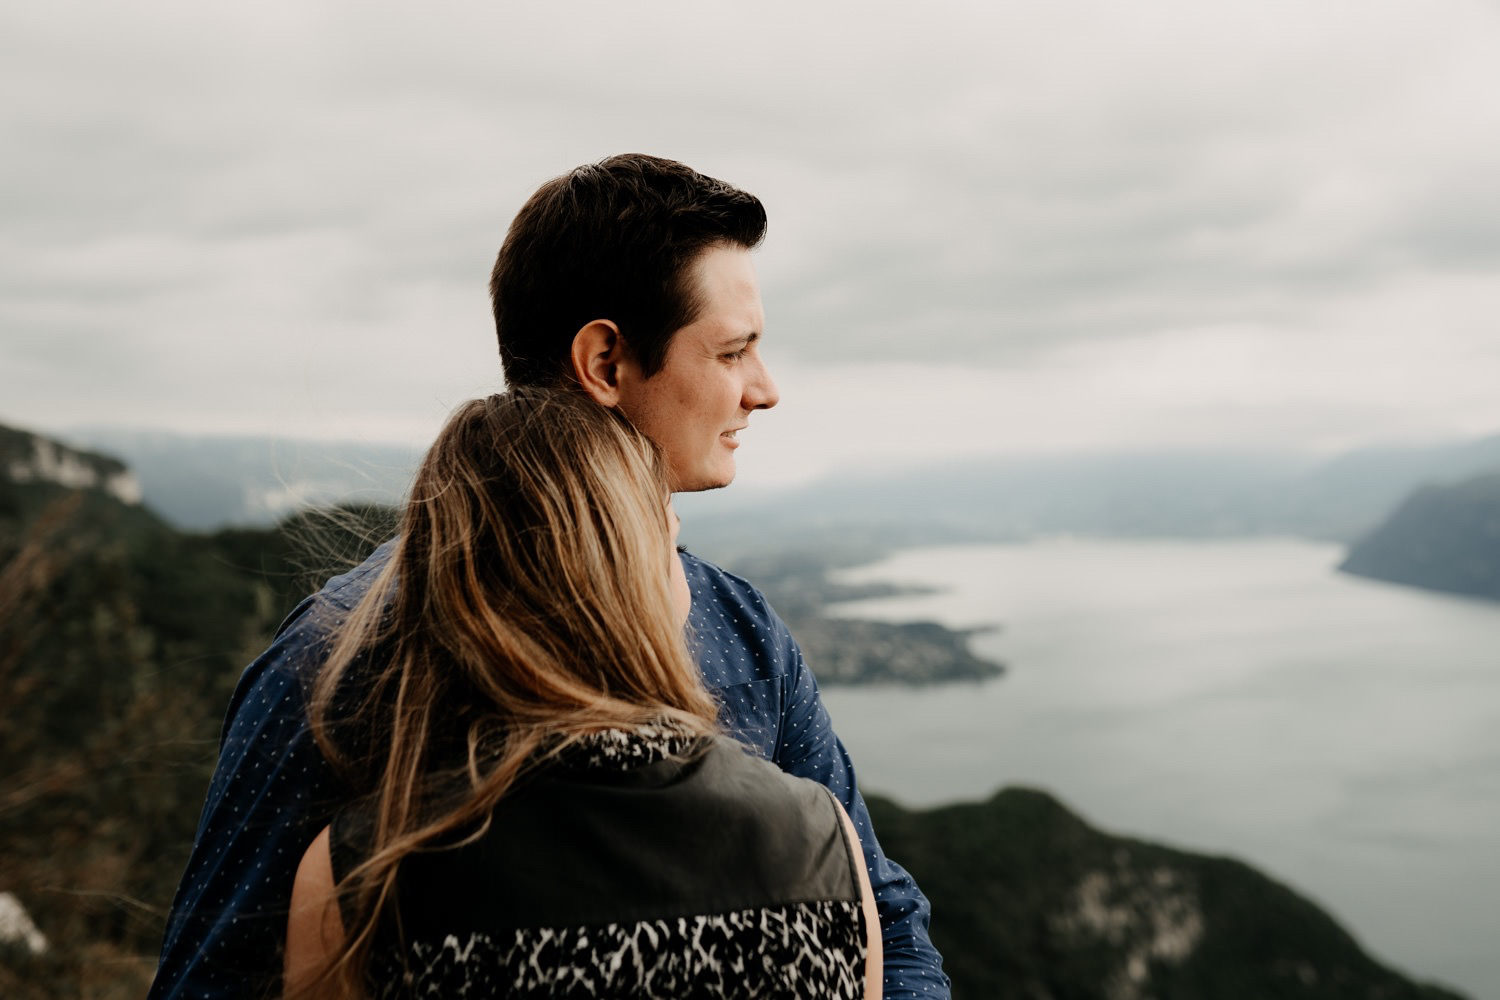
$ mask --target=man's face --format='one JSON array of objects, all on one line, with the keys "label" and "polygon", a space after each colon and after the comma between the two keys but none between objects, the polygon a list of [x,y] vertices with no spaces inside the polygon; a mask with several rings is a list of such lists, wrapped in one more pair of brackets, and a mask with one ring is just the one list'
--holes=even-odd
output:
[{"label": "man's face", "polygon": [[675,493],[728,486],[735,474],[734,451],[738,446],[737,433],[746,427],[750,411],[775,406],[780,396],[759,355],[759,341],[765,318],[750,252],[740,247],[719,246],[706,249],[691,266],[703,307],[697,319],[673,334],[662,369],[646,380],[633,361],[621,365],[619,406],[627,417],[663,449]]}]

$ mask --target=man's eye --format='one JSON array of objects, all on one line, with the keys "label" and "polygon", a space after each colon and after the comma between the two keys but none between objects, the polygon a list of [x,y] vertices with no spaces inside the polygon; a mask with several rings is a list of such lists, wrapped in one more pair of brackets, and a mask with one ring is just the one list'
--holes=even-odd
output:
[{"label": "man's eye", "polygon": [[744,357],[748,352],[748,348],[744,348],[724,354],[722,357],[727,360],[738,360]]}]

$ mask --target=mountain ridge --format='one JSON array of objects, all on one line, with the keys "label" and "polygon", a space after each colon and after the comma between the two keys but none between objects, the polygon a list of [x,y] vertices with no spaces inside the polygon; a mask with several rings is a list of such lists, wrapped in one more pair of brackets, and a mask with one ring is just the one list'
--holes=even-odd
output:
[{"label": "mountain ridge", "polygon": [[[832,475],[799,487],[769,491],[744,488],[676,498],[691,538],[719,552],[734,547],[756,552],[767,535],[795,546],[800,539],[863,535],[915,544],[955,541],[1002,541],[1060,533],[1141,536],[1217,537],[1283,534],[1349,543],[1365,535],[1419,484],[1500,470],[1500,434],[1431,444],[1360,448],[1321,459],[1289,452],[1178,451],[977,458],[904,467],[896,471]],[[179,527],[207,531],[227,525],[267,526],[301,506],[342,502],[395,503],[403,495],[423,448],[401,445],[81,428],[64,435],[68,440],[123,457],[141,479],[147,502]]]},{"label": "mountain ridge", "polygon": [[1340,570],[1355,575],[1442,592],[1500,601],[1500,472],[1449,482],[1428,484],[1416,490],[1383,522],[1352,547]]}]

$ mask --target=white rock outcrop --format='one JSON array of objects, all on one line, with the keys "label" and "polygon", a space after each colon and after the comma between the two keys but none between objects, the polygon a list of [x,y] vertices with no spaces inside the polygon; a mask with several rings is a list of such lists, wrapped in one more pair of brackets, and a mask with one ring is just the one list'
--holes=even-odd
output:
[{"label": "white rock outcrop", "polygon": [[134,505],[141,503],[142,491],[137,478],[128,469],[112,473],[103,471],[80,455],[43,438],[33,437],[33,454],[30,460],[12,460],[8,474],[13,482],[41,481],[54,483],[76,489],[101,489],[113,495],[123,503]]},{"label": "white rock outcrop", "polygon": [[1097,870],[1086,874],[1076,887],[1071,907],[1054,921],[1064,933],[1104,942],[1120,950],[1123,961],[1105,984],[1108,1000],[1143,1000],[1150,995],[1150,972],[1153,962],[1175,965],[1187,960],[1203,937],[1204,921],[1196,890],[1182,874],[1164,867],[1147,870],[1133,869],[1125,852],[1118,853],[1114,870]]},{"label": "white rock outcrop", "polygon": [[48,951],[48,941],[36,926],[20,902],[11,892],[0,892],[0,944],[20,944],[35,956]]}]

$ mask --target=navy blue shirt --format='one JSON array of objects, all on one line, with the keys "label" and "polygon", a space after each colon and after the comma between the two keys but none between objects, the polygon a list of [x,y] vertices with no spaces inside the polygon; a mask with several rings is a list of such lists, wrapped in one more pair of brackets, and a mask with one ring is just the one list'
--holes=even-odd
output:
[{"label": "navy blue shirt", "polygon": [[[351,795],[318,749],[307,725],[307,684],[326,654],[331,630],[359,601],[391,551],[389,542],[353,571],[329,581],[321,593],[304,601],[282,626],[270,647],[246,669],[230,702],[219,754],[192,851],[169,918],[151,998],[214,998],[264,995],[277,987],[291,890],[297,866],[308,844]],[[743,580],[685,552],[682,560],[693,598],[690,625],[704,678],[724,706],[723,721],[734,735],[789,773],[822,782],[844,804],[861,838],[883,932],[885,997],[949,997],[949,984],[928,934],[930,906],[908,873],[882,854],[846,751],[834,733],[814,679],[788,629],[757,590]]]}]

